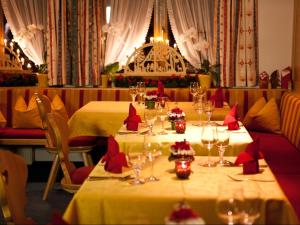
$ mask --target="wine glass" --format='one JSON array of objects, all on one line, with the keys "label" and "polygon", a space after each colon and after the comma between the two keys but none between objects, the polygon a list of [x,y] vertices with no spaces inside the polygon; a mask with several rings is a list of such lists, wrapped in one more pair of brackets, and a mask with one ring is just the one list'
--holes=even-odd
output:
[{"label": "wine glass", "polygon": [[157,104],[157,115],[161,122],[162,127],[162,131],[158,133],[161,135],[165,135],[168,134],[165,130],[164,124],[165,120],[168,115],[168,111],[169,111],[168,107],[166,105],[162,106],[161,104]]},{"label": "wine glass", "polygon": [[153,127],[155,122],[157,118],[157,113],[156,109],[145,109],[144,112],[144,117],[147,124],[149,128],[148,136],[149,135],[154,136],[155,134],[153,132]]},{"label": "wine glass", "polygon": [[242,216],[243,204],[243,190],[241,186],[242,185],[234,185],[233,183],[229,183],[225,182],[226,183],[221,183],[218,188],[218,195],[216,204],[216,208],[217,214],[222,221],[230,225],[234,224],[239,222]]},{"label": "wine glass", "polygon": [[207,123],[206,125],[202,127],[201,141],[204,146],[208,149],[208,155],[207,162],[202,165],[202,166],[209,167],[215,167],[216,165],[213,161],[212,162],[210,158],[211,152],[211,150],[216,142],[217,139],[216,134],[216,126],[213,124]]},{"label": "wine glass", "polygon": [[159,181],[159,178],[155,177],[153,172],[154,170],[154,162],[155,158],[156,158],[162,154],[161,151],[161,147],[159,143],[155,143],[152,139],[151,136],[145,135],[144,136],[144,152],[147,158],[151,164],[151,172],[150,176],[145,179],[145,180],[149,182],[154,181]]},{"label": "wine glass", "polygon": [[207,120],[209,124],[210,123],[213,110],[214,110],[214,103],[213,105],[212,101],[208,100],[209,101],[206,101],[204,108],[204,110],[207,116]]},{"label": "wine glass", "polygon": [[137,91],[137,87],[135,86],[130,86],[129,89],[129,93],[132,99],[132,104],[134,104],[135,103],[135,99],[138,93]]},{"label": "wine glass", "polygon": [[145,82],[137,82],[137,91],[140,97],[139,98],[139,102],[138,100],[139,104],[140,104],[142,100],[142,104],[144,101],[144,97],[146,93],[146,87]]},{"label": "wine glass", "polygon": [[134,180],[130,181],[129,183],[133,185],[144,184],[145,182],[145,180],[144,179],[140,177],[141,171],[146,159],[146,158],[142,151],[137,151],[136,149],[132,149],[127,151],[128,164],[134,169],[135,175],[135,176]]},{"label": "wine glass", "polygon": [[198,82],[191,82],[190,85],[190,92],[193,97],[193,101],[195,105],[195,98],[197,95],[199,90],[199,86]]},{"label": "wine glass", "polygon": [[216,145],[218,149],[219,155],[219,160],[217,164],[217,165],[222,166],[230,166],[231,164],[231,163],[223,158],[224,154],[224,153],[226,149],[229,144],[230,136],[230,134],[227,128],[225,127],[217,127],[217,138]]},{"label": "wine glass", "polygon": [[246,180],[244,181],[243,182],[243,191],[244,197],[243,214],[241,219],[242,224],[252,225],[255,221],[260,215],[260,210],[262,203],[261,195],[261,191],[259,185],[254,181],[250,180]]},{"label": "wine glass", "polygon": [[197,100],[194,105],[194,109],[199,115],[200,119],[199,124],[194,124],[197,126],[202,126],[202,114],[204,110],[203,102],[202,99],[197,99]]}]

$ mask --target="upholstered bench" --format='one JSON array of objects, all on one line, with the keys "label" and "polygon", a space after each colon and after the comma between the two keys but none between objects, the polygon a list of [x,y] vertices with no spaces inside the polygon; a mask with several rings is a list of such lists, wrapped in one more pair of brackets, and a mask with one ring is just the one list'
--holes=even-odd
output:
[{"label": "upholstered bench", "polygon": [[260,142],[260,149],[262,152],[266,161],[270,167],[283,190],[293,206],[300,220],[300,193],[298,190],[300,183],[300,111],[300,98],[290,93],[286,92],[282,96],[279,109],[280,117],[280,128],[281,134],[277,134],[265,132],[253,131],[248,131],[253,138],[259,138]]}]

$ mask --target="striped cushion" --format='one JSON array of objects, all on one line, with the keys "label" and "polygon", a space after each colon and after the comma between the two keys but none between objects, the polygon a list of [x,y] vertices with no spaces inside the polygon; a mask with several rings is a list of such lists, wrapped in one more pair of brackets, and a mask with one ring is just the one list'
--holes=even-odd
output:
[{"label": "striped cushion", "polygon": [[286,92],[282,97],[280,108],[281,120],[281,130],[284,136],[293,144],[300,150],[300,128],[299,130],[300,124],[300,98],[290,93]]}]

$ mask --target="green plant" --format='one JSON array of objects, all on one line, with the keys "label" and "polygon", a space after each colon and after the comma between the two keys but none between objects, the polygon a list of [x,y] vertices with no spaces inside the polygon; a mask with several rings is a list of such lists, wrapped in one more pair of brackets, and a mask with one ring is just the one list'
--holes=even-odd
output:
[{"label": "green plant", "polygon": [[119,69],[119,62],[114,62],[116,63],[112,63],[105,66],[103,72],[105,74],[115,74]]},{"label": "green plant", "polygon": [[220,87],[220,80],[221,82],[220,75],[220,64],[211,65],[208,59],[204,59],[201,64],[201,67],[198,72],[200,74],[204,74],[209,75],[211,76],[215,87]]}]

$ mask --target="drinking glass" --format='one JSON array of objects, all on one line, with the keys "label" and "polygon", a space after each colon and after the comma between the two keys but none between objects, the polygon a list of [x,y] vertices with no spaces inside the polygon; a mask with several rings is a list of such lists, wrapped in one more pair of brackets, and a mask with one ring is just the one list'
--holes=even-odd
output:
[{"label": "drinking glass", "polygon": [[140,104],[141,102],[144,103],[144,97],[146,93],[146,87],[145,82],[137,82],[137,91],[140,97],[139,96],[139,100],[138,103]]},{"label": "drinking glass", "polygon": [[130,86],[129,89],[129,93],[132,99],[132,104],[134,104],[135,103],[135,99],[138,93],[137,91],[137,87],[135,86]]},{"label": "drinking glass", "polygon": [[216,142],[217,139],[216,134],[216,126],[213,124],[207,123],[206,125],[202,127],[201,141],[204,146],[208,149],[208,155],[207,162],[202,165],[202,166],[209,167],[215,167],[216,165],[213,161],[212,162],[210,158],[211,152],[211,150]]},{"label": "drinking glass", "polygon": [[161,105],[162,104],[157,104],[157,115],[161,122],[162,127],[162,131],[158,133],[161,135],[165,135],[168,134],[165,130],[164,123],[167,116],[169,110],[167,106],[165,104],[163,108]]},{"label": "drinking glass", "polygon": [[199,86],[198,82],[191,82],[190,85],[190,92],[193,97],[193,103],[195,103],[195,98],[197,95],[199,90]]},{"label": "drinking glass", "polygon": [[197,100],[194,105],[194,109],[199,115],[200,119],[198,124],[194,124],[197,126],[202,126],[202,114],[204,110],[203,102],[202,99],[197,99]]},{"label": "drinking glass", "polygon": [[216,204],[216,208],[217,214],[221,220],[225,223],[229,225],[237,224],[240,220],[242,218],[243,202],[243,190],[240,184],[229,183],[225,182],[226,183],[221,183],[218,188],[218,195]]},{"label": "drinking glass", "polygon": [[150,176],[145,179],[147,182],[156,181],[160,181],[158,180],[160,179],[155,176],[154,175],[154,162],[155,158],[156,158],[162,154],[161,151],[161,147],[159,143],[155,143],[154,140],[152,140],[151,136],[145,135],[144,136],[144,153],[151,164],[151,172]]},{"label": "drinking glass", "polygon": [[207,120],[209,124],[210,123],[213,110],[214,110],[214,106],[212,102],[213,101],[207,100],[209,101],[206,101],[204,108],[204,110],[207,116]]},{"label": "drinking glass", "polygon": [[243,214],[241,220],[242,224],[252,225],[255,221],[260,215],[260,210],[262,203],[261,194],[261,190],[257,182],[250,180],[245,180],[242,185],[243,185],[244,202],[243,207]]},{"label": "drinking glass", "polygon": [[141,171],[146,159],[146,158],[142,151],[138,151],[135,149],[133,150],[128,150],[127,153],[128,163],[133,169],[135,173],[135,177],[134,180],[130,181],[129,183],[133,185],[144,184],[145,182],[145,180],[144,179],[140,177]]},{"label": "drinking glass", "polygon": [[219,160],[217,164],[217,165],[222,166],[231,166],[231,163],[223,158],[224,154],[224,153],[226,149],[229,144],[230,136],[230,134],[227,128],[225,127],[217,127],[217,138],[216,145],[218,149],[219,155]]},{"label": "drinking glass", "polygon": [[157,118],[157,112],[155,108],[153,109],[145,109],[144,112],[144,117],[147,124],[149,128],[149,129],[148,135],[152,135],[150,136],[156,135],[153,132],[153,127],[155,122]]}]

